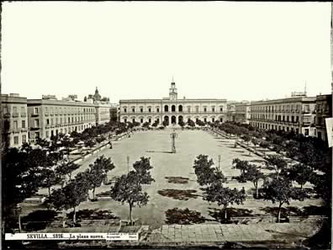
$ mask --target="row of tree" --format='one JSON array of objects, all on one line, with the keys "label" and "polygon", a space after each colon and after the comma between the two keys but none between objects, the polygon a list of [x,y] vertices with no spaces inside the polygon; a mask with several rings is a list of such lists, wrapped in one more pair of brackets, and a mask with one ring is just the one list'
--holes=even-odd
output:
[{"label": "row of tree", "polygon": [[[233,168],[240,169],[240,175],[235,178],[240,182],[245,182],[249,181],[253,183],[255,192],[254,193],[254,198],[268,200],[278,204],[277,222],[280,222],[281,213],[281,209],[284,204],[289,204],[291,199],[298,200],[303,200],[309,196],[309,190],[302,187],[308,180],[315,183],[320,177],[315,174],[311,168],[301,164],[296,164],[289,167],[285,160],[279,156],[270,156],[265,164],[267,168],[274,171],[269,174],[263,174],[257,165],[237,159],[233,159]],[[245,190],[232,189],[224,186],[226,179],[220,170],[216,168],[212,159],[208,159],[208,155],[200,155],[195,159],[193,168],[197,177],[198,184],[201,185],[204,192],[203,199],[212,202],[217,202],[218,206],[223,206],[224,214],[224,219],[228,220],[227,209],[230,204],[243,204],[246,198]],[[296,187],[291,182],[296,181],[301,187]],[[262,186],[259,187],[260,180],[262,180]]]},{"label": "row of tree", "polygon": [[248,124],[242,124],[228,121],[221,124],[216,123],[211,125],[229,134],[234,134],[248,142],[251,142],[255,145],[259,145],[262,147],[267,147],[278,152],[285,152],[287,157],[292,158],[302,163],[310,166],[313,168],[323,171],[328,171],[326,166],[331,163],[331,155],[327,143],[316,137],[307,137],[301,134],[297,134],[293,131],[288,132],[271,130],[267,131],[256,128]]},{"label": "row of tree", "polygon": [[[75,178],[70,180],[67,185],[59,189],[54,190],[45,203],[59,211],[65,211],[69,209],[73,209],[73,222],[75,226],[77,224],[76,215],[76,207],[82,202],[86,201],[89,197],[89,191],[92,192],[91,202],[97,200],[95,196],[95,191],[97,187],[101,186],[106,177],[108,172],[115,168],[115,167],[110,158],[106,158],[103,156],[95,160],[86,171],[78,173]],[[143,191],[143,185],[151,184],[154,180],[151,176],[150,171],[152,167],[150,164],[150,159],[142,157],[141,159],[133,164],[133,170],[119,177],[115,178],[115,182],[110,191],[110,195],[113,200],[123,203],[127,203],[129,206],[129,223],[132,224],[132,211],[133,207],[146,205],[149,199],[149,197],[147,193]]]},{"label": "row of tree", "polygon": [[97,158],[94,163],[89,165],[89,168],[85,171],[77,174],[74,179],[70,178],[67,184],[58,189],[54,189],[47,199],[46,204],[52,206],[58,211],[70,209],[73,209],[73,221],[76,225],[76,208],[81,202],[86,201],[89,196],[89,191],[92,191],[92,196],[91,200],[96,200],[95,196],[95,192],[96,188],[100,186],[107,177],[107,173],[115,168],[115,167],[110,158],[106,158],[102,156]]}]

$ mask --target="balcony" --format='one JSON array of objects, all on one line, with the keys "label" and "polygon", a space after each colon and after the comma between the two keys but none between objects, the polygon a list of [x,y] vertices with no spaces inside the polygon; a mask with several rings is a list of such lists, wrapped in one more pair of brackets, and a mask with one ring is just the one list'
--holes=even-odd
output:
[{"label": "balcony", "polygon": [[10,118],[10,113],[4,113],[3,117],[6,118]]},{"label": "balcony", "polygon": [[49,113],[45,113],[45,116],[49,116]]},{"label": "balcony", "polygon": [[30,130],[33,131],[39,130],[41,128],[38,126],[34,126],[36,127],[31,127]]},{"label": "balcony", "polygon": [[40,115],[37,113],[33,113],[32,112],[31,117],[38,117]]},{"label": "balcony", "polygon": [[27,117],[27,114],[25,113],[21,113],[21,117]]},{"label": "balcony", "polygon": [[29,130],[26,128],[21,128],[21,132],[27,132]]},{"label": "balcony", "polygon": [[19,113],[15,112],[16,113],[12,113],[12,117],[15,118],[19,117]]}]

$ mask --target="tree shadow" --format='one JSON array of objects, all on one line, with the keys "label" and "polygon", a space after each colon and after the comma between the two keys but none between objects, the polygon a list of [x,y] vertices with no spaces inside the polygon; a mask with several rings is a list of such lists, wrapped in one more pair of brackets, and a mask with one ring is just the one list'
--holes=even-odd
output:
[{"label": "tree shadow", "polygon": [[231,220],[231,218],[240,217],[250,217],[255,216],[251,213],[253,213],[253,210],[238,208],[232,208],[234,207],[227,208],[227,218],[225,218],[224,209],[221,209],[209,207],[208,210],[208,214],[217,221],[223,224],[228,224],[233,223]]},{"label": "tree shadow", "polygon": [[150,150],[145,151],[148,153],[168,153],[172,154],[174,152],[170,151],[164,151]]},{"label": "tree shadow", "polygon": [[204,223],[206,220],[201,214],[200,212],[194,210],[190,210],[187,208],[183,209],[173,208],[174,209],[169,209],[165,212],[166,218],[165,224],[181,224],[185,225],[192,224],[197,224]]},{"label": "tree shadow", "polygon": [[187,184],[189,180],[189,178],[181,177],[177,176],[173,177],[168,176],[164,178],[168,180],[168,183],[183,184]]},{"label": "tree shadow", "polygon": [[30,232],[34,231],[43,230],[55,220],[57,215],[57,212],[53,210],[37,210],[30,213],[26,216],[22,217],[21,221],[24,226],[25,231]]},{"label": "tree shadow", "polygon": [[179,200],[188,200],[191,198],[195,199],[200,196],[195,194],[194,193],[198,192],[195,190],[187,190],[169,189],[164,189],[162,190],[158,190],[158,194],[171,198]]}]

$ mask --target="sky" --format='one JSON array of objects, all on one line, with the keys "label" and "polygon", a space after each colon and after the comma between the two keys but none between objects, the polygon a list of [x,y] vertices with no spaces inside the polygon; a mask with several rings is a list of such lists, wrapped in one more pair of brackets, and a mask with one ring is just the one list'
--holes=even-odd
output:
[{"label": "sky", "polygon": [[304,91],[305,84],[308,96],[331,93],[330,32],[331,6],[329,2],[315,3],[305,2],[301,3],[219,2],[3,2],[2,9],[1,73],[2,93],[16,93],[29,98],[40,98],[44,94],[52,94],[60,98],[76,93],[80,99],[89,94],[93,94],[97,86],[101,95],[109,97],[111,102],[117,102],[121,99],[162,98],[167,97],[172,77],[177,85],[179,98],[220,98],[237,101],[282,98],[290,96],[292,91]]}]

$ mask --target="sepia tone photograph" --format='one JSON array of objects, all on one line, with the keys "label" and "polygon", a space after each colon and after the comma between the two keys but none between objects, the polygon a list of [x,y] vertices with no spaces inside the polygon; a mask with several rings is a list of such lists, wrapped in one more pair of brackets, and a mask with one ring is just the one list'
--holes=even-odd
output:
[{"label": "sepia tone photograph", "polygon": [[1,86],[0,90],[1,158],[1,249],[236,249],[331,249],[332,205],[332,156],[333,134],[332,101],[333,84],[332,29],[332,3],[326,2],[282,3],[210,1],[206,2],[162,2],[108,1],[95,2],[53,1],[37,2],[3,1],[1,5]]}]

